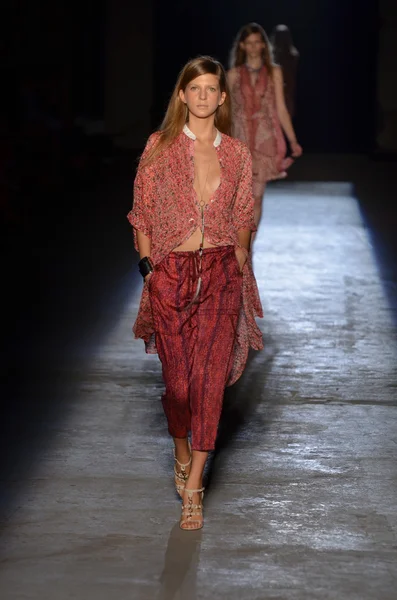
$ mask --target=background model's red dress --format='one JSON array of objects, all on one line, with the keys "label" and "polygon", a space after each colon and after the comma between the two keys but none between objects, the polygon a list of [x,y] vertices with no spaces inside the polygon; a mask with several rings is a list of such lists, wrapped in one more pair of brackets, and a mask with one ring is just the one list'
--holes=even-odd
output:
[{"label": "background model's red dress", "polygon": [[277,114],[274,83],[265,66],[258,73],[253,86],[250,73],[245,65],[233,69],[234,81],[231,90],[233,117],[233,135],[247,144],[252,154],[254,196],[261,195],[263,191],[263,185],[270,180],[286,177],[286,170],[293,161],[285,158],[286,152],[286,144]]}]

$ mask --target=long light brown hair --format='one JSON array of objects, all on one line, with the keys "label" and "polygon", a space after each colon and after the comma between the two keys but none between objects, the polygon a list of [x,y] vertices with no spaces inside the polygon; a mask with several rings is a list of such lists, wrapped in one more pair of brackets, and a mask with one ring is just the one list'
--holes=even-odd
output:
[{"label": "long light brown hair", "polygon": [[230,135],[231,129],[231,105],[230,96],[225,71],[221,63],[209,56],[200,56],[189,61],[182,69],[178,77],[175,87],[171,96],[165,116],[159,130],[160,135],[157,142],[147,153],[141,161],[141,166],[146,166],[152,163],[159,154],[174,141],[181,132],[188,119],[188,109],[179,96],[180,90],[184,91],[190,82],[201,75],[210,74],[216,75],[219,79],[220,91],[226,93],[225,101],[218,108],[215,114],[215,119],[214,123],[216,128],[223,133]]},{"label": "long light brown hair", "polygon": [[266,67],[270,75],[272,75],[274,66],[271,48],[267,34],[259,24],[255,23],[249,23],[240,29],[235,39],[231,50],[229,63],[231,68],[240,66],[245,64],[247,59],[245,50],[241,48],[240,44],[246,40],[251,34],[260,34],[265,46],[262,50],[262,62]]}]

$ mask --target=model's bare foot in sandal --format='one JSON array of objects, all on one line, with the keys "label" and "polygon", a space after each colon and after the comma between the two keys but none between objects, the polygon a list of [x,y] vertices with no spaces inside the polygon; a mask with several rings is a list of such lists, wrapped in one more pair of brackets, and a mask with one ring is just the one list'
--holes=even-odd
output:
[{"label": "model's bare foot in sandal", "polygon": [[202,504],[204,493],[204,487],[192,489],[187,483],[183,495],[182,513],[181,515],[180,526],[182,530],[198,530],[202,528],[204,523],[203,520],[203,504]]},{"label": "model's bare foot in sandal", "polygon": [[208,455],[207,451],[192,450],[192,462],[189,476],[185,484],[185,488],[182,497],[182,511],[180,523],[180,527],[185,530],[197,530],[203,528],[203,508],[202,504],[204,493],[204,488],[202,484],[205,465]]}]

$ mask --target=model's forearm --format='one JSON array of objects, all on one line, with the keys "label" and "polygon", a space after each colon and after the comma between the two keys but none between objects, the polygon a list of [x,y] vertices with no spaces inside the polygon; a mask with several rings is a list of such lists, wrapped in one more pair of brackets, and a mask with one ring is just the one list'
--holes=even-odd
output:
[{"label": "model's forearm", "polygon": [[138,230],[137,233],[137,241],[139,250],[140,258],[149,257],[151,254],[151,241],[149,237],[147,236],[142,232]]},{"label": "model's forearm", "polygon": [[240,246],[241,246],[247,250],[251,249],[250,248],[251,234],[251,230],[247,229],[241,229],[243,230],[239,230],[237,234]]},{"label": "model's forearm", "polygon": [[290,143],[296,143],[296,135],[292,123],[289,113],[286,109],[281,109],[283,110],[278,111],[278,116],[282,127]]}]

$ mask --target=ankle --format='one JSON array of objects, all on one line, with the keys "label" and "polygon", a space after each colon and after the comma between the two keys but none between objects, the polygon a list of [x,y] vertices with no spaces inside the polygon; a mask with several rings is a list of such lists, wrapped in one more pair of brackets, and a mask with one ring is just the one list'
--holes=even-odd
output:
[{"label": "ankle", "polygon": [[174,450],[174,457],[178,463],[178,467],[185,468],[190,468],[192,457],[189,443],[187,439],[180,440],[182,439],[174,440],[175,445]]},{"label": "ankle", "polygon": [[202,478],[192,477],[190,474],[188,478],[186,481],[186,489],[191,490],[198,490],[202,488],[203,487]]}]

